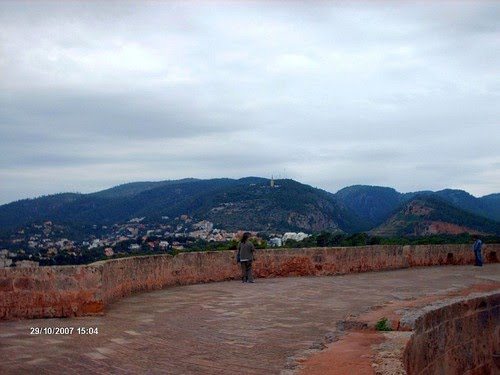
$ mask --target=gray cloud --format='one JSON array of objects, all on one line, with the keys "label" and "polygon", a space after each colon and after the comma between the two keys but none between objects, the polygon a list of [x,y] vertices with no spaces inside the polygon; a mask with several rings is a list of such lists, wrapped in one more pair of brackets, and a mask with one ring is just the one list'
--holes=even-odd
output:
[{"label": "gray cloud", "polygon": [[332,191],[356,183],[390,185],[404,192],[422,189],[461,188],[479,196],[497,191],[500,184],[498,133],[500,79],[496,71],[500,63],[498,51],[500,5],[495,2],[371,3],[266,3],[104,2],[2,1],[0,5],[0,147],[3,156],[0,162],[0,202],[68,190],[89,192],[128,181],[197,177],[235,177],[280,174]]}]

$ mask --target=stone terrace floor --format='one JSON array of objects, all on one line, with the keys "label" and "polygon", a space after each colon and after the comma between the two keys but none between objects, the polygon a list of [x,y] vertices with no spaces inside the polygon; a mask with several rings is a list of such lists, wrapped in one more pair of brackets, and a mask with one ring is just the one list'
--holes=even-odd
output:
[{"label": "stone terrace floor", "polygon": [[[174,287],[157,291],[140,293],[120,300],[108,307],[104,316],[63,319],[44,319],[17,321],[0,321],[0,374],[204,374],[285,374],[293,367],[294,358],[299,358],[323,342],[326,336],[335,334],[337,323],[351,315],[355,315],[390,301],[449,293],[482,283],[498,283],[500,290],[500,264],[488,264],[482,268],[470,266],[454,266],[421,268],[326,277],[314,277],[257,279],[255,284],[243,284],[237,281]],[[73,335],[30,335],[31,327],[74,327]],[[76,333],[76,327],[98,327],[98,335],[80,335]]]}]

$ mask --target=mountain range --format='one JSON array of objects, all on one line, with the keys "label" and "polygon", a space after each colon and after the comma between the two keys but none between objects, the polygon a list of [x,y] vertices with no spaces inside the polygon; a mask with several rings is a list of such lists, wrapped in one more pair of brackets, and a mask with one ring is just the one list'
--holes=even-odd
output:
[{"label": "mountain range", "polygon": [[334,194],[290,179],[271,181],[257,176],[238,179],[188,179],[151,182],[137,182],[125,184],[91,194],[63,193],[18,201],[0,206],[0,231],[12,230],[31,223],[49,220],[64,224],[89,225],[108,225],[125,222],[133,218],[143,218],[144,222],[165,222],[181,215],[187,215],[195,220],[209,220],[218,228],[229,230],[249,230],[263,232],[303,231],[310,233],[328,230],[350,233],[364,232],[384,236],[419,235],[446,233],[452,234],[461,233],[500,234],[500,193],[477,198],[464,191],[448,189],[436,192],[426,191],[410,193],[400,193],[391,188],[359,185],[347,187]]}]

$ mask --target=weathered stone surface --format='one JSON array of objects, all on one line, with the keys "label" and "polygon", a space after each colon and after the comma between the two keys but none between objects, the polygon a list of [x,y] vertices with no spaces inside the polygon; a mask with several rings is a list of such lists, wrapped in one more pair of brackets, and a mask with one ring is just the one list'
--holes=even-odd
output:
[{"label": "weathered stone surface", "polygon": [[493,356],[499,345],[498,328],[500,324],[500,318],[496,312],[500,305],[500,291],[496,290],[492,292],[471,295],[466,297],[459,297],[439,302],[409,314],[401,320],[406,324],[412,325],[414,332],[405,349],[404,360],[407,372],[412,375],[457,374],[488,374],[492,372],[485,372],[495,367]]},{"label": "weathered stone surface", "polygon": [[[329,277],[301,277],[257,279],[255,284],[243,284],[237,281],[171,287],[146,293],[137,293],[106,306],[106,312],[101,316],[66,318],[0,321],[0,371],[1,375],[46,374],[182,374],[231,375],[240,373],[257,375],[292,374],[307,356],[313,355],[326,344],[339,337],[341,326],[348,330],[360,328],[359,321],[365,312],[373,314],[367,321],[373,324],[382,316],[394,317],[378,309],[397,302],[396,311],[404,307],[413,308],[438,300],[473,293],[467,289],[484,291],[479,286],[486,283],[489,291],[499,285],[500,264],[479,268],[471,266],[414,268],[385,272],[371,272]],[[69,327],[75,330],[71,335],[30,335],[30,327]],[[75,327],[98,327],[99,335],[78,335]],[[362,349],[358,356],[368,363],[368,370],[372,370],[368,351]],[[322,368],[335,371],[337,363],[329,361]],[[364,374],[351,366],[349,374]],[[315,375],[329,375],[335,373],[326,371]],[[392,332],[406,335],[412,332]]]},{"label": "weathered stone surface", "polygon": [[94,266],[65,266],[61,267],[15,268],[6,270],[4,277],[0,277],[0,319],[30,318],[72,316],[95,313],[96,308],[83,308],[87,303],[97,301],[101,306],[100,312],[102,312],[103,305],[102,301],[101,272]]}]

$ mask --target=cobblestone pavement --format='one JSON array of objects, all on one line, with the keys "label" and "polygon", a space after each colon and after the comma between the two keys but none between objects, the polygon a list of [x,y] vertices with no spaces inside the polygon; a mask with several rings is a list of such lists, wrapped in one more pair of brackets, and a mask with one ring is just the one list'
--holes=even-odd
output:
[{"label": "cobblestone pavement", "polygon": [[[137,294],[121,300],[108,307],[105,316],[64,319],[44,319],[0,322],[0,374],[207,374],[287,374],[297,359],[302,357],[312,349],[320,347],[326,336],[334,334],[339,321],[390,301],[452,292],[482,283],[498,283],[500,290],[500,264],[489,264],[482,268],[470,266],[455,266],[422,268],[327,277],[315,277],[258,279],[255,284],[244,284],[234,281],[167,288],[163,290]],[[72,335],[31,334],[32,327],[74,327]],[[78,334],[77,327],[98,328],[98,334],[88,335]]]}]

